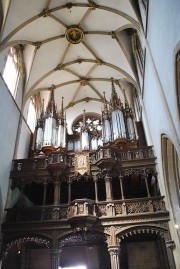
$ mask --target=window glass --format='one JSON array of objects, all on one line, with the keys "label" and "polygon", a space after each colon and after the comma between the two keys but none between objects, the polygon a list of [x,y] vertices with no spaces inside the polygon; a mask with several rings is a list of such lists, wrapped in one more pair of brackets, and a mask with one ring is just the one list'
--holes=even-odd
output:
[{"label": "window glass", "polygon": [[4,71],[2,76],[13,97],[15,98],[17,89],[17,87],[19,79],[20,72],[20,68],[18,68],[18,52],[16,47],[12,46],[9,51],[9,52],[5,66]]},{"label": "window glass", "polygon": [[36,114],[35,105],[33,99],[33,97],[30,101],[29,106],[27,119],[27,123],[30,128],[33,133],[35,129],[36,119]]},{"label": "window glass", "polygon": [[176,56],[176,88],[177,102],[178,108],[179,118],[180,120],[180,51],[179,51]]}]

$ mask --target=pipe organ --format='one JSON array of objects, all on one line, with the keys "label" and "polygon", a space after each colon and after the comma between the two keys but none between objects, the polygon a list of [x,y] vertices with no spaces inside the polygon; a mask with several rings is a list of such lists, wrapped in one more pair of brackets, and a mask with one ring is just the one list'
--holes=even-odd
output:
[{"label": "pipe organ", "polygon": [[46,110],[44,112],[44,102],[41,111],[40,116],[37,121],[35,140],[35,150],[40,150],[44,147],[50,146],[56,148],[67,148],[68,151],[96,150],[101,146],[109,142],[112,142],[118,139],[125,139],[128,141],[132,141],[136,140],[132,108],[130,107],[124,89],[124,102],[121,101],[117,94],[113,79],[112,80],[112,87],[111,98],[109,102],[107,101],[104,92],[104,103],[102,113],[102,115],[90,115],[93,113],[88,113],[84,110],[83,115],[79,121],[74,123],[73,130],[73,135],[67,135],[66,120],[63,104],[63,97],[62,100],[62,104],[59,112],[57,109],[54,98],[54,90],[52,90]]}]

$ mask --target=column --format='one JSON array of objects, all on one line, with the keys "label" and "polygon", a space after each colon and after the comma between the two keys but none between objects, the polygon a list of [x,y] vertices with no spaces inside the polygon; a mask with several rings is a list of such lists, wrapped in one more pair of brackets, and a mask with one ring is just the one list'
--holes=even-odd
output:
[{"label": "column", "polygon": [[112,201],[112,192],[111,179],[107,174],[105,177],[106,194],[106,201]]},{"label": "column", "polygon": [[3,260],[5,259],[7,253],[3,252],[0,252],[0,268],[1,268]]},{"label": "column", "polygon": [[123,181],[123,177],[121,174],[119,177],[120,183],[121,195],[121,199],[124,200],[124,195],[123,184],[122,179]]},{"label": "column", "polygon": [[54,184],[54,205],[59,205],[60,203],[60,188],[61,182],[59,181],[55,181]]},{"label": "column", "polygon": [[151,197],[148,184],[147,177],[147,176],[144,177],[145,181],[146,187],[148,197]]},{"label": "column", "polygon": [[96,175],[94,175],[94,179],[93,177],[95,188],[95,202],[98,203],[98,188],[97,183],[98,179]]},{"label": "column", "polygon": [[164,242],[166,243],[167,254],[169,263],[169,268],[172,269],[176,269],[174,258],[173,251],[175,249],[175,245],[174,241],[171,240],[169,241]]},{"label": "column", "polygon": [[111,269],[120,269],[120,263],[119,258],[120,250],[120,246],[110,246],[109,245],[108,250],[110,254],[111,264]]},{"label": "column", "polygon": [[47,181],[43,182],[44,191],[43,196],[43,207],[46,203],[46,199],[47,189],[47,182],[45,182]]},{"label": "column", "polygon": [[58,249],[50,249],[51,263],[51,269],[58,269],[60,265],[60,250]]},{"label": "column", "polygon": [[71,201],[71,186],[72,182],[69,178],[68,185],[68,203],[72,202]]}]

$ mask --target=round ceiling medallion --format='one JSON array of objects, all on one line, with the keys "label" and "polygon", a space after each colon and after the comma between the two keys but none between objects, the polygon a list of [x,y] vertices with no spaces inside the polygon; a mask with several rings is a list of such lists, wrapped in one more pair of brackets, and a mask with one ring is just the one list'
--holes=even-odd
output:
[{"label": "round ceiling medallion", "polygon": [[76,26],[72,26],[70,27],[66,30],[66,31],[65,35],[67,40],[71,43],[74,44],[78,44],[83,41],[84,35],[83,30]]}]

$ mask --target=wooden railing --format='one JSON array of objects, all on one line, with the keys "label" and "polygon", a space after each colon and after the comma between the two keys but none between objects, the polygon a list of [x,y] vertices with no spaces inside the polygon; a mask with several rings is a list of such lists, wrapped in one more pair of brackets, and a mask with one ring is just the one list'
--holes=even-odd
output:
[{"label": "wooden railing", "polygon": [[96,153],[96,161],[100,160],[101,159],[112,158],[116,160],[121,162],[123,161],[142,160],[147,159],[154,158],[154,155],[152,147],[146,147],[144,148],[133,149],[127,150],[119,150],[117,151],[113,149],[107,148],[100,148]]},{"label": "wooden railing", "polygon": [[67,219],[67,211],[68,207],[67,205],[64,205],[60,206],[41,206],[25,208],[11,209],[6,209],[7,213],[6,218],[6,222],[9,223],[14,223],[36,221],[43,221],[41,222],[48,221],[53,221],[63,219]]},{"label": "wooden railing", "polygon": [[127,216],[131,217],[132,216],[139,215],[157,213],[167,213],[166,209],[164,204],[163,197],[151,197],[149,198],[139,198],[131,200],[131,199],[122,200],[109,202],[103,202],[95,203],[95,201],[87,199],[80,199],[72,201],[70,205],[50,206],[43,206],[24,208],[18,208],[6,209],[7,213],[6,218],[6,223],[10,223],[33,222],[37,222],[54,221],[65,220],[81,216],[90,216],[102,218],[107,218],[117,216],[122,217]]},{"label": "wooden railing", "polygon": [[166,211],[165,206],[163,199],[163,197],[152,197],[150,198],[140,198],[131,200],[131,199],[120,201],[116,201],[106,204],[108,203],[101,202],[103,203],[98,203],[98,216],[101,217],[125,216],[129,216],[139,214],[146,214],[151,213],[162,212]]},{"label": "wooden railing", "polygon": [[[50,155],[51,156],[37,158],[13,160],[12,168],[11,172],[33,171],[37,170],[38,169],[47,169],[48,166],[52,164],[62,164],[62,163],[68,167],[70,167],[74,166],[74,156],[72,155],[67,154],[63,152],[55,152]],[[119,150],[117,151],[113,149],[109,148],[101,148],[91,154],[90,152],[90,164],[92,165],[96,163],[98,161],[102,159],[111,158],[116,160],[120,162],[127,161],[138,160],[142,160],[154,158],[152,147],[146,147],[144,148],[137,149],[123,150]]]}]

